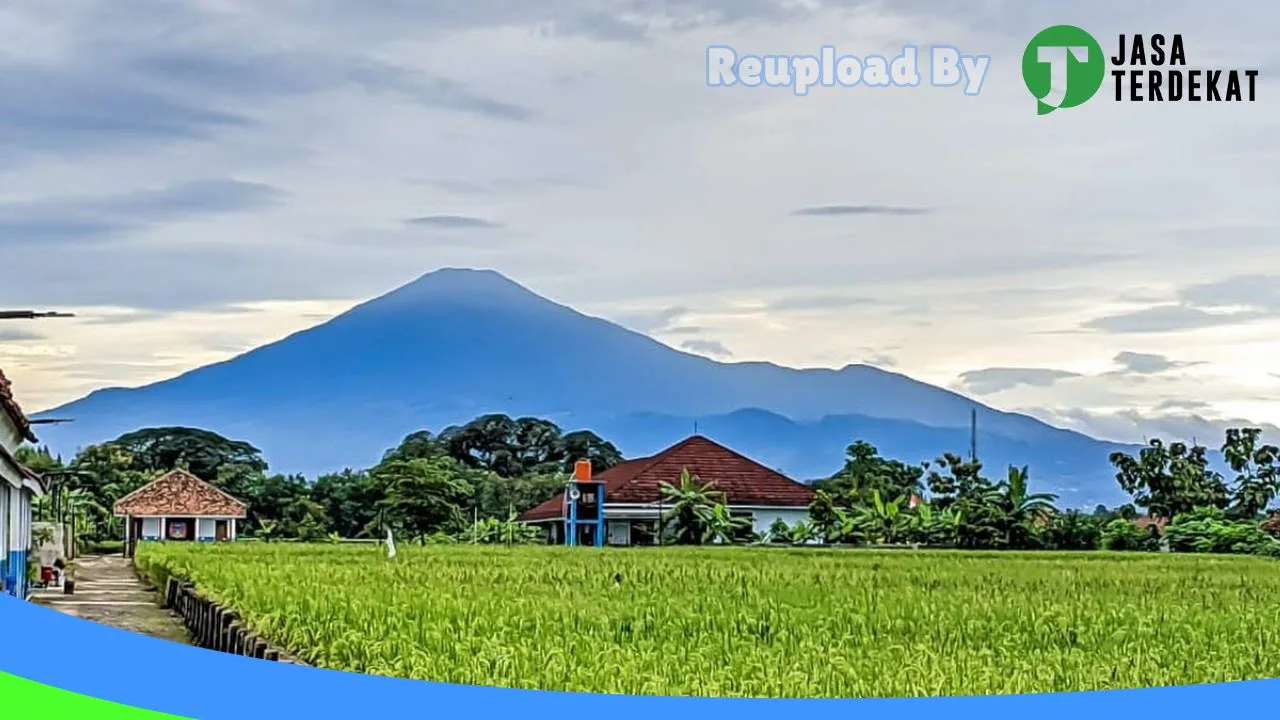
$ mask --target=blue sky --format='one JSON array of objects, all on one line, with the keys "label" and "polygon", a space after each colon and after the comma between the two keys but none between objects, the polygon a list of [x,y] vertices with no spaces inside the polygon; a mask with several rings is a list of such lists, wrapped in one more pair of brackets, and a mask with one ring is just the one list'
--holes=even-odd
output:
[{"label": "blue sky", "polygon": [[[1191,2],[982,3],[731,0],[421,2],[88,0],[70,5],[22,0],[0,10],[0,222],[0,306],[72,309],[79,318],[0,327],[0,360],[28,408],[50,407],[105,385],[139,385],[273,340],[441,266],[492,267],[549,297],[709,357],[810,366],[873,363],[1103,437],[1208,436],[1230,419],[1280,424],[1277,213],[1276,55],[1270,29],[1280,12],[1265,2],[1231,2],[1214,14]],[[1103,96],[1082,107],[1038,118],[1018,74],[1022,49],[1034,32],[1060,21],[1084,26],[1111,52],[1117,32],[1182,32],[1192,66],[1261,68],[1259,100],[1245,105],[1113,103]],[[852,54],[894,53],[905,43],[950,45],[994,58],[981,96],[940,89],[825,89],[799,99],[782,90],[706,87],[705,47],[722,43],[750,53],[810,53],[827,43]]]}]

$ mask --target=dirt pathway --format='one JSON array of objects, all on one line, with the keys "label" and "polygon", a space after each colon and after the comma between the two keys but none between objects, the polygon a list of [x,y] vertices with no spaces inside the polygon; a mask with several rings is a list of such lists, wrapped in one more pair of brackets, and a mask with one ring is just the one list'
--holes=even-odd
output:
[{"label": "dirt pathway", "polygon": [[182,643],[189,644],[190,635],[177,615],[161,608],[161,598],[157,590],[141,580],[130,562],[120,555],[83,557],[76,560],[76,585],[74,594],[66,595],[61,587],[34,590],[31,599],[38,604],[70,615],[133,632]]}]

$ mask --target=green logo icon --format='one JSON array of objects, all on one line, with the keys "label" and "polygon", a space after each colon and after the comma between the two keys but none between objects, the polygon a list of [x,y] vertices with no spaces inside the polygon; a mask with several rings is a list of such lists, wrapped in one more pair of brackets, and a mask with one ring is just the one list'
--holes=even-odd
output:
[{"label": "green logo icon", "polygon": [[1089,33],[1075,26],[1060,25],[1047,28],[1036,35],[1028,44],[1022,59],[1022,71],[1025,84],[1037,101],[1038,114],[1043,115],[1058,109],[1078,106],[1092,98],[1100,88],[1106,73],[1106,58],[1099,44]]}]

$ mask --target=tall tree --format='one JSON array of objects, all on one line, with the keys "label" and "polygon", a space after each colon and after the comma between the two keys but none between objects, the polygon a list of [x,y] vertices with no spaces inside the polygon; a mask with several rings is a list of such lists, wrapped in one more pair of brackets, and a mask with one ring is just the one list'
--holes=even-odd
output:
[{"label": "tall tree", "polygon": [[319,477],[311,490],[311,499],[323,508],[324,514],[329,520],[329,531],[346,538],[360,537],[375,518],[378,503],[383,497],[368,472],[348,470],[337,473],[326,474]]},{"label": "tall tree", "polygon": [[443,442],[428,430],[419,430],[407,435],[396,448],[388,450],[383,456],[384,461],[395,460],[411,460],[443,456],[448,454],[448,449]]},{"label": "tall tree", "polygon": [[830,478],[813,483],[816,489],[825,490],[834,497],[850,504],[861,506],[871,506],[874,493],[879,493],[883,501],[901,499],[905,502],[910,495],[922,493],[923,466],[909,465],[897,460],[881,457],[876,447],[868,442],[857,440],[847,447],[844,466]]},{"label": "tall tree", "polygon": [[1020,468],[1009,466],[1006,479],[999,486],[1003,493],[1003,501],[1007,527],[1006,534],[1006,544],[1011,547],[1029,548],[1036,524],[1049,518],[1057,511],[1053,504],[1057,499],[1056,495],[1045,493],[1033,493],[1029,491],[1029,475],[1027,466]]},{"label": "tall tree", "polygon": [[515,477],[526,473],[558,466],[564,462],[565,452],[562,435],[558,427],[552,422],[537,418],[521,418],[517,420],[503,414],[489,414],[477,418],[465,425],[447,428],[441,432],[439,440],[445,447],[449,455],[470,467],[491,471],[503,477]]},{"label": "tall tree", "polygon": [[1122,489],[1133,496],[1134,504],[1147,509],[1151,516],[1169,519],[1179,514],[1203,507],[1225,508],[1229,499],[1227,489],[1220,475],[1209,467],[1206,448],[1198,445],[1190,446],[1180,442],[1166,444],[1159,439],[1152,439],[1138,454],[1136,458],[1121,452],[1112,453],[1109,460],[1117,470],[1116,477]]},{"label": "tall tree", "polygon": [[1266,509],[1280,490],[1280,449],[1273,445],[1261,443],[1261,428],[1241,428],[1231,428],[1226,430],[1224,443],[1221,449],[1223,456],[1236,475],[1232,493],[1233,499],[1232,514],[1244,518],[1253,518]]},{"label": "tall tree", "polygon": [[449,458],[430,458],[404,461],[398,460],[380,464],[371,471],[371,476],[383,496],[378,505],[382,520],[394,529],[413,538],[421,539],[437,531],[456,531],[465,528],[463,509],[471,499],[473,489],[462,479],[456,462]]},{"label": "tall tree", "polygon": [[565,453],[564,462],[561,471],[567,473],[572,472],[574,463],[578,460],[591,460],[593,473],[600,474],[624,461],[622,454],[613,444],[601,438],[590,430],[579,430],[565,434],[562,439]]},{"label": "tall tree", "polygon": [[143,429],[125,434],[109,443],[130,453],[134,457],[135,469],[155,473],[168,471],[178,467],[179,462],[184,462],[190,472],[205,480],[217,478],[219,468],[226,464],[236,464],[248,466],[260,472],[267,471],[267,464],[257,448],[246,442],[229,439],[209,430],[186,427],[158,427]]}]

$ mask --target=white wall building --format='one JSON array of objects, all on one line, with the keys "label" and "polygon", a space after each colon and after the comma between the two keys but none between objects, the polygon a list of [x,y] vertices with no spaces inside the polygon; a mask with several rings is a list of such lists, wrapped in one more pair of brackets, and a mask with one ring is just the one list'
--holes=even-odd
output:
[{"label": "white wall building", "polygon": [[[656,541],[652,531],[657,519],[671,508],[663,506],[662,485],[680,486],[682,472],[686,470],[703,485],[708,485],[732,514],[750,519],[750,529],[759,536],[767,533],[777,520],[782,520],[789,528],[809,519],[808,507],[815,493],[811,488],[702,436],[695,435],[653,456],[624,462],[601,473],[594,481],[603,487],[604,500],[605,542],[610,545],[650,544]],[[566,503],[563,493],[523,514],[519,520],[546,528],[550,542],[565,543]]]},{"label": "white wall building", "polygon": [[10,383],[0,370],[0,592],[25,599],[29,589],[27,566],[32,543],[32,509],[36,498],[44,493],[39,477],[19,463],[15,456],[18,446],[25,442],[36,442],[29,422],[12,396]]}]

